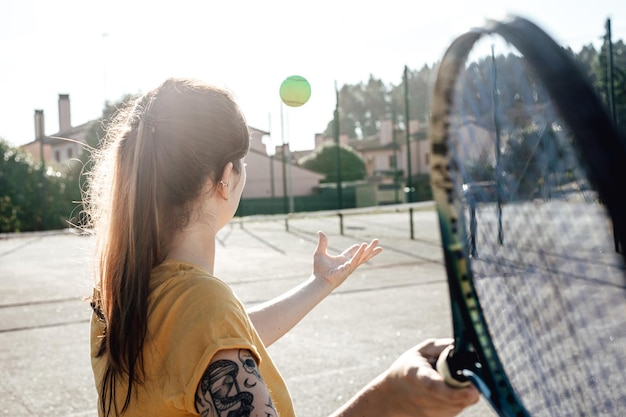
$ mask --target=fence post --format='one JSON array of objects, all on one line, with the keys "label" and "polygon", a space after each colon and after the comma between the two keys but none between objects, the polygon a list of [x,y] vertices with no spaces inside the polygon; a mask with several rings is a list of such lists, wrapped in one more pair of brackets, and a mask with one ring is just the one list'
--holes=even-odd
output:
[{"label": "fence post", "polygon": [[339,212],[338,211],[338,215],[340,224],[340,235],[344,236],[344,230],[343,217],[343,213]]},{"label": "fence post", "polygon": [[410,239],[413,240],[414,240],[414,232],[413,213],[413,209],[411,206],[409,209],[409,213],[410,231]]}]

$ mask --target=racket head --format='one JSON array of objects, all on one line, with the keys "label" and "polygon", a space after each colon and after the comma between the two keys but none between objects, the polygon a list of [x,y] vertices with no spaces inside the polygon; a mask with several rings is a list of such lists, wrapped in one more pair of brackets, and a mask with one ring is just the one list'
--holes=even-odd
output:
[{"label": "racket head", "polygon": [[[626,396],[619,391],[626,379],[611,371],[612,366],[626,365],[626,332],[619,327],[626,308],[626,285],[623,258],[610,249],[615,228],[615,241],[623,245],[625,207],[618,189],[625,179],[626,150],[599,97],[570,55],[532,22],[513,15],[503,21],[492,21],[457,38],[444,53],[434,87],[429,135],[431,144],[431,184],[438,214],[450,293],[455,345],[447,363],[459,380],[470,379],[501,416],[548,415],[611,415],[626,408]],[[482,62],[468,60],[476,45],[488,36],[513,46],[514,51],[504,58],[488,53]],[[544,315],[542,307],[553,303],[569,321],[561,331],[558,317]],[[595,300],[583,302],[582,314],[591,317],[568,319],[580,305],[584,291],[596,291]],[[568,226],[594,238],[583,244],[587,237],[570,232],[567,244],[560,244],[562,228]],[[558,342],[551,333],[567,340],[565,359],[558,358]],[[570,219],[556,223],[553,218],[577,215],[584,221],[584,225]],[[560,368],[577,366],[576,359],[584,363],[580,372],[567,372]],[[585,279],[598,285],[572,285],[572,277]],[[587,364],[594,349],[607,357]],[[594,329],[594,325],[606,319],[611,323],[602,331]],[[507,95],[517,95],[515,106],[505,100]],[[564,382],[565,388],[554,387],[556,379]],[[606,336],[610,342],[589,342]],[[597,257],[602,257],[601,265],[591,265]],[[534,355],[542,358],[535,363],[527,358]],[[484,73],[491,59],[491,72]],[[610,366],[600,361],[616,361]],[[539,364],[549,370],[533,368]],[[547,253],[557,248],[557,255]]]}]

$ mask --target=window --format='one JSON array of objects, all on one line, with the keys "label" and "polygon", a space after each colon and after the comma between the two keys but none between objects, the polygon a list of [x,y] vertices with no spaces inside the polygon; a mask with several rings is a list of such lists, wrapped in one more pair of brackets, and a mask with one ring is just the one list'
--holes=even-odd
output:
[{"label": "window", "polygon": [[68,159],[72,159],[73,157],[73,148],[68,148],[67,151],[67,157]]},{"label": "window", "polygon": [[55,152],[55,158],[56,162],[60,162],[60,152],[61,151],[57,150]]}]

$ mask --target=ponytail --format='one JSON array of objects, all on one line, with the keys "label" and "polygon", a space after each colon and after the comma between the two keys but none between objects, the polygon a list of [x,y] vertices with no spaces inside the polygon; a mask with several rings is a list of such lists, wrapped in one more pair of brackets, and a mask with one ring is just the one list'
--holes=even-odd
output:
[{"label": "ponytail", "polygon": [[101,390],[100,405],[107,416],[114,410],[119,414],[115,393],[115,379],[124,376],[128,381],[126,395],[121,410],[122,414],[129,405],[134,384],[143,380],[143,357],[142,350],[147,328],[147,300],[151,270],[159,261],[159,227],[156,194],[156,177],[155,122],[150,113],[150,105],[144,107],[140,101],[136,107],[144,109],[136,128],[129,131],[117,150],[118,165],[111,190],[111,207],[108,222],[108,234],[101,244],[105,248],[100,259],[101,273],[108,278],[101,281],[100,298],[105,303],[99,307],[106,324],[106,332],[100,348],[100,354],[108,352],[109,360]]}]

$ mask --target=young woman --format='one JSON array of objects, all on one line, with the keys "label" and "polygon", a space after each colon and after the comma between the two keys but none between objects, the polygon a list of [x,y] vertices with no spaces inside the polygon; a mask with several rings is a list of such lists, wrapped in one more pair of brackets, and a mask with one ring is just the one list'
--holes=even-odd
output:
[{"label": "young woman", "polygon": [[[97,276],[92,302],[94,311],[91,327],[92,365],[99,398],[99,416],[295,416],[288,389],[265,349],[282,336],[361,265],[382,251],[376,240],[351,247],[338,256],[327,254],[327,237],[320,231],[311,278],[279,298],[247,311],[228,286],[213,275],[217,232],[234,216],[246,181],[245,158],[250,144],[246,121],[229,93],[199,81],[172,78],[119,112],[110,126],[90,182],[90,210],[97,236]],[[430,364],[450,341],[429,340],[410,350],[334,415],[341,416],[449,416],[478,400],[478,393],[472,388],[459,390],[447,387]]]}]

